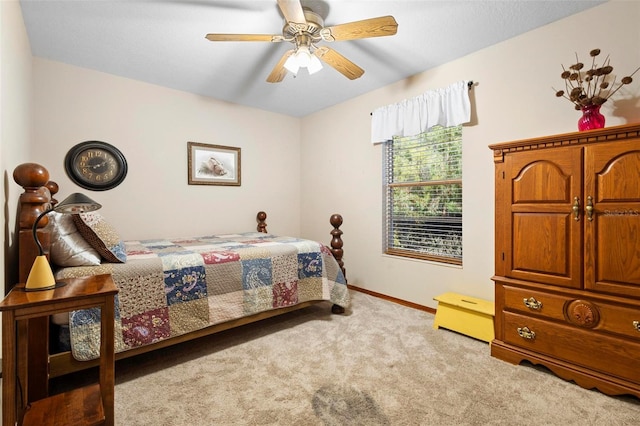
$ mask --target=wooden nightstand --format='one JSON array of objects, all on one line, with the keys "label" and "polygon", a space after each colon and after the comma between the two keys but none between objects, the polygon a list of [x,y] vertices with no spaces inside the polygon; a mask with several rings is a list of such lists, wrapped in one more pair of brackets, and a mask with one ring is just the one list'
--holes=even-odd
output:
[{"label": "wooden nightstand", "polygon": [[[3,424],[7,426],[14,425],[20,418],[23,425],[114,425],[114,366],[115,362],[114,345],[114,299],[118,290],[109,274],[97,276],[64,280],[65,285],[52,290],[33,292],[24,292],[24,284],[17,284],[0,304],[0,309],[3,315],[2,328],[2,357],[3,385],[2,394]],[[99,383],[49,397],[33,402],[27,406],[28,384],[28,319],[92,307],[99,307],[101,311],[101,349]]]}]

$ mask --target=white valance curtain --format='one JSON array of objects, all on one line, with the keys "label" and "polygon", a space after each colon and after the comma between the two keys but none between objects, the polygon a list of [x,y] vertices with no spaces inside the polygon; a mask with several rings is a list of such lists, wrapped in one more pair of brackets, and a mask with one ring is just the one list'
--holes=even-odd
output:
[{"label": "white valance curtain", "polygon": [[371,142],[375,144],[391,140],[396,136],[412,136],[425,132],[435,125],[446,127],[456,126],[470,121],[470,104],[467,81],[460,81],[445,88],[430,90],[421,95],[393,104],[378,108],[372,112],[372,121]]}]

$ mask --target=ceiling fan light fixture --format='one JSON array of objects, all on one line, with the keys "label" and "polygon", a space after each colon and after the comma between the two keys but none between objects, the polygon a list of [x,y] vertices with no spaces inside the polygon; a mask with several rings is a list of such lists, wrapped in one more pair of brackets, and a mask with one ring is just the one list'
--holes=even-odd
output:
[{"label": "ceiling fan light fixture", "polygon": [[295,54],[296,59],[299,66],[299,67],[303,68],[307,68],[311,62],[312,55],[311,54],[308,46],[301,45],[297,50]]},{"label": "ceiling fan light fixture", "polygon": [[308,66],[307,69],[310,75],[311,75],[319,71],[323,68],[321,61],[319,60],[317,56],[313,55],[312,55]]},{"label": "ceiling fan light fixture", "polygon": [[300,68],[307,68],[310,75],[320,71],[323,67],[319,59],[314,55],[312,55],[308,46],[302,45],[297,48],[296,52],[290,55],[285,62],[284,67],[296,76]]},{"label": "ceiling fan light fixture", "polygon": [[289,56],[285,62],[284,67],[285,69],[295,75],[296,75],[300,67],[296,58],[296,54],[293,54]]}]

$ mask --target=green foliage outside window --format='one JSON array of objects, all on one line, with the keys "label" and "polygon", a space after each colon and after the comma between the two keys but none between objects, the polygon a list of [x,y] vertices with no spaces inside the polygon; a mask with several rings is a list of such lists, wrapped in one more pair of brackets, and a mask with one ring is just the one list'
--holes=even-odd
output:
[{"label": "green foliage outside window", "polygon": [[462,264],[462,126],[445,128],[438,126],[425,133],[410,137],[397,138],[386,144],[385,155],[386,241],[385,252],[396,255],[421,258],[449,263]]}]

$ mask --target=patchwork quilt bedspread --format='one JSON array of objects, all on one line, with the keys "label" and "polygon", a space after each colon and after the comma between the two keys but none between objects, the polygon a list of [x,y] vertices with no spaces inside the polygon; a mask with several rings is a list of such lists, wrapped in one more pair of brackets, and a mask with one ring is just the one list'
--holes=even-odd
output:
[{"label": "patchwork quilt bedspread", "polygon": [[[116,299],[116,353],[200,329],[218,323],[273,309],[295,305],[304,301],[327,300],[344,307],[349,306],[349,295],[343,274],[328,248],[319,242],[255,232],[241,234],[219,235],[182,239],[126,241],[127,263],[105,263],[101,265],[65,268],[57,272],[58,279],[106,273],[110,273],[119,289]],[[94,308],[69,313],[69,328],[72,354],[78,361],[99,358],[100,334],[100,309]]]}]

